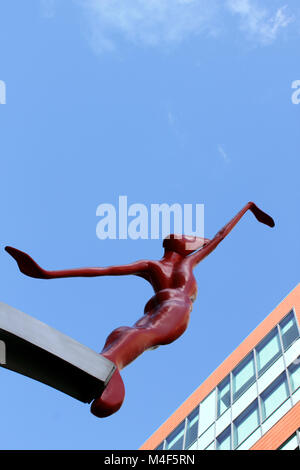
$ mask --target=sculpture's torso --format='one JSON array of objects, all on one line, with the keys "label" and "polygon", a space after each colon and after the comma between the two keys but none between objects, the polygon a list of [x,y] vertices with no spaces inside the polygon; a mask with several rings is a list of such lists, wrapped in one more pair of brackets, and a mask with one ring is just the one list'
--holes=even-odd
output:
[{"label": "sculpture's torso", "polygon": [[155,294],[147,303],[145,307],[145,314],[163,302],[170,301],[183,302],[191,306],[191,303],[195,301],[197,294],[197,286],[195,278],[192,271],[191,265],[185,260],[181,260],[177,262],[165,261],[149,261],[147,279],[153,287]]}]

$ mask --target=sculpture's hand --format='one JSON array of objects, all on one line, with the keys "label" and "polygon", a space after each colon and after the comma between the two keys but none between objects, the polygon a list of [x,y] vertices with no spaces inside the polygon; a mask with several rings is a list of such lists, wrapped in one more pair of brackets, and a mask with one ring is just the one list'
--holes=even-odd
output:
[{"label": "sculpture's hand", "polygon": [[26,275],[31,277],[43,279],[48,279],[47,271],[43,270],[29,255],[17,249],[12,247],[6,246],[5,249],[16,261],[18,265],[21,272]]},{"label": "sculpture's hand", "polygon": [[249,204],[251,204],[250,209],[258,221],[267,225],[271,227],[274,227],[275,225],[274,219],[260,209],[252,202]]},{"label": "sculpture's hand", "polygon": [[201,261],[217,247],[222,240],[227,236],[240,220],[247,211],[250,209],[258,221],[272,227],[276,226],[274,220],[267,214],[257,207],[254,202],[250,201],[245,205],[243,209],[220,230],[211,241],[207,243],[204,247],[197,252],[193,254],[189,257],[194,266]]}]

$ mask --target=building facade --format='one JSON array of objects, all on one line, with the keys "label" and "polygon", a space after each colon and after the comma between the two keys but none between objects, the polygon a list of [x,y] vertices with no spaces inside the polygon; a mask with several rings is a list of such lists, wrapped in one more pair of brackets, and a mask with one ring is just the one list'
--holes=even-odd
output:
[{"label": "building facade", "polygon": [[264,450],[289,450],[300,449],[300,284],[295,288],[206,380],[159,428],[139,449],[143,450]]}]

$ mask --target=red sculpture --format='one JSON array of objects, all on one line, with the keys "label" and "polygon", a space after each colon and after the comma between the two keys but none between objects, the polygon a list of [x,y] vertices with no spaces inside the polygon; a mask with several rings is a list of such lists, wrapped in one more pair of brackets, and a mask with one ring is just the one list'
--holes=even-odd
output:
[{"label": "red sculpture", "polygon": [[193,273],[193,268],[216,248],[219,243],[224,239],[247,211],[251,210],[257,220],[271,227],[275,225],[273,219],[257,207],[253,202],[249,202],[235,217],[218,232],[212,240],[192,236],[178,235],[171,235],[163,240],[164,254],[161,260],[157,261],[141,260],[128,265],[96,268],[85,268],[56,271],[47,271],[41,268],[29,255],[11,247],[5,247],[6,251],[16,260],[21,272],[32,277],[44,279],[71,277],[88,277],[108,275],[134,275],[142,277],[152,285],[155,294],[147,303],[144,310],[144,315],[131,327],[124,326],[116,329],[109,335],[101,352],[103,356],[114,362],[117,368],[108,385],[100,397],[94,400],[91,406],[91,412],[98,417],[106,417],[116,412],[122,405],[125,394],[124,385],[119,371],[134,360],[146,350],[171,343],[183,334],[188,325],[193,303],[197,294],[197,285]]}]

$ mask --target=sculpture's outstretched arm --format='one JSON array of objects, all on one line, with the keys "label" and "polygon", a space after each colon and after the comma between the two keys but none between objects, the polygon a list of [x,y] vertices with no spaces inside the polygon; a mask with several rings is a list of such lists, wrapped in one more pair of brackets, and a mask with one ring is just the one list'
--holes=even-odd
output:
[{"label": "sculpture's outstretched arm", "polygon": [[84,268],[55,271],[47,271],[42,268],[27,254],[15,248],[6,246],[5,249],[16,261],[21,272],[26,275],[31,277],[43,279],[48,279],[72,277],[91,277],[109,275],[127,275],[131,274],[136,275],[142,275],[147,269],[148,265],[147,261],[140,261],[130,264],[121,266],[117,266],[93,268]]},{"label": "sculpture's outstretched arm", "polygon": [[254,215],[258,221],[272,227],[275,225],[274,220],[267,214],[260,209],[252,202],[248,202],[240,212],[228,223],[218,232],[212,240],[205,245],[198,251],[190,256],[193,267],[197,264],[215,249],[218,245],[231,231],[247,211],[250,210]]}]

